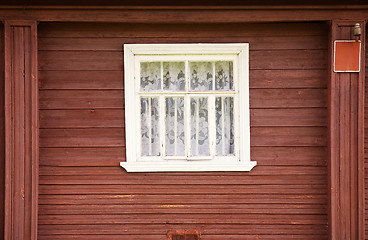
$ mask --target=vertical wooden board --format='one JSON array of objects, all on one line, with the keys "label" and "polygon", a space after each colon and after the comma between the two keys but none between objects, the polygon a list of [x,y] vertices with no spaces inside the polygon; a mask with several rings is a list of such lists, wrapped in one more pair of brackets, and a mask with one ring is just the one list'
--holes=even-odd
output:
[{"label": "vertical wooden board", "polygon": [[[357,239],[362,240],[364,231],[364,210],[363,206],[364,202],[364,188],[363,183],[364,179],[363,164],[363,143],[364,139],[363,135],[364,113],[364,82],[365,70],[358,73],[335,72],[331,63],[330,67],[330,99],[329,103],[330,115],[330,157],[328,166],[329,168],[329,200],[329,215],[330,227],[329,231],[331,239]],[[333,42],[337,39],[353,39],[352,30],[355,22],[349,21],[332,21],[330,45],[330,59],[333,64]],[[360,37],[364,44],[364,28],[363,33]],[[364,64],[364,58],[362,58],[362,64]],[[361,26],[365,23],[360,21]]]},{"label": "vertical wooden board", "polygon": [[5,239],[20,239],[35,240],[37,236],[37,196],[38,186],[36,180],[38,177],[38,158],[37,154],[38,150],[37,144],[38,140],[38,119],[36,118],[38,109],[37,81],[36,72],[37,67],[36,59],[37,49],[35,44],[36,32],[36,23],[32,21],[5,21],[5,28],[5,121],[5,135],[6,139],[5,168],[5,185],[6,183],[4,234]]},{"label": "vertical wooden board", "polygon": [[13,218],[24,222],[17,226],[13,236],[16,239],[21,239],[25,236],[24,227],[25,202],[23,196],[20,194],[24,194],[24,177],[25,169],[23,156],[25,156],[24,148],[25,136],[23,129],[25,129],[24,98],[24,65],[25,61],[24,56],[24,31],[23,27],[12,27],[14,36],[13,47],[12,51],[13,63],[12,73],[15,92],[14,90],[13,100],[15,112],[13,116],[14,138],[14,162],[13,160],[14,175],[12,176],[14,185],[12,190],[15,197],[13,199],[14,203],[13,208],[14,213]]},{"label": "vertical wooden board", "polygon": [[[365,154],[364,158],[364,162],[365,168],[364,166],[365,174],[364,178],[365,196],[365,207],[364,205],[365,214],[364,219],[365,217],[365,239],[368,239],[368,224],[367,226],[368,220],[368,201],[367,203],[368,195],[368,144],[367,132],[368,126],[368,104],[367,106],[368,100],[368,96],[367,92],[368,88],[368,75],[366,75],[365,78],[365,93],[364,97],[365,101],[364,108],[364,128],[365,132],[364,137],[364,150]],[[365,59],[365,63],[367,63],[368,57],[368,48],[366,48],[362,57]],[[362,66],[363,69],[364,67],[367,73],[368,68],[367,64],[366,66]],[[366,38],[366,44],[368,44],[368,38]],[[368,28],[367,26],[366,31]]]},{"label": "vertical wooden board", "polygon": [[3,62],[4,56],[4,25],[0,23],[0,236],[4,236],[4,208],[5,186],[5,118],[4,113],[5,115],[4,109],[5,105],[4,100],[4,80],[5,76],[4,67],[4,60]]}]

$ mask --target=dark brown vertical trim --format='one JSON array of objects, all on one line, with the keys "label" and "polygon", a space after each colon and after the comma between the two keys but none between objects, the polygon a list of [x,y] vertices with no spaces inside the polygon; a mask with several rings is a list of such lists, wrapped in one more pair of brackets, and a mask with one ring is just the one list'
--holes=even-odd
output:
[{"label": "dark brown vertical trim", "polygon": [[5,114],[4,109],[5,105],[4,100],[4,76],[5,78],[4,71],[4,27],[2,23],[0,23],[0,190],[1,188],[0,197],[0,236],[4,236],[4,205],[5,183]]},{"label": "dark brown vertical trim", "polygon": [[364,88],[365,66],[364,55],[361,56],[361,71],[358,73],[337,73],[333,72],[333,45],[335,40],[349,40],[354,39],[352,32],[355,23],[361,23],[362,33],[360,39],[362,43],[362,53],[364,53],[365,45],[365,21],[332,21],[330,36],[330,70],[329,93],[329,161],[328,165],[329,169],[329,225],[330,239],[335,240],[344,240],[349,239],[364,240]]},{"label": "dark brown vertical trim", "polygon": [[37,26],[35,21],[6,21],[5,24],[5,131],[6,146],[5,159],[5,182],[6,186],[5,203],[5,239],[22,239],[37,240],[37,235],[38,165],[38,95],[37,60]]}]

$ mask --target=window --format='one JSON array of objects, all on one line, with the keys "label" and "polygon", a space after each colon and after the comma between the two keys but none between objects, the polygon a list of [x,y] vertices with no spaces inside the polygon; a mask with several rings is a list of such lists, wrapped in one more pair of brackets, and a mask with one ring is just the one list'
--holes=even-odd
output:
[{"label": "window", "polygon": [[250,160],[249,107],[248,72],[248,44],[126,44],[124,48],[125,90],[126,136],[126,162],[121,162],[121,166],[129,172],[192,171],[250,171],[257,163]]}]

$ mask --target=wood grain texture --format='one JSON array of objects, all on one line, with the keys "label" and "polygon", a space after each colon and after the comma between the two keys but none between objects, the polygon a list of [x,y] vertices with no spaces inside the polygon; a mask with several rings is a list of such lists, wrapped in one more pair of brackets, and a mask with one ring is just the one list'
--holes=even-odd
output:
[{"label": "wood grain texture", "polygon": [[37,67],[37,31],[36,22],[30,21],[5,21],[5,130],[6,149],[5,160],[5,170],[6,174],[5,179],[6,188],[5,203],[5,239],[29,239],[33,240],[37,239],[38,212],[38,170],[39,166],[38,157],[38,90]]},{"label": "wood grain texture", "polygon": [[[277,235],[273,234],[267,235],[260,235],[262,234],[255,235],[251,234],[247,235],[235,234],[230,234],[222,235],[220,234],[216,235],[212,235],[201,235],[201,240],[221,240],[225,239],[230,240],[250,240],[255,239],[261,237],[265,239],[281,240],[286,239],[311,240],[318,239],[325,240],[329,239],[324,235],[292,235],[290,239],[290,234],[284,235]],[[98,240],[102,238],[108,240],[156,240],[161,235],[154,235],[150,234],[146,235],[101,235],[97,236],[91,235],[76,235],[65,234],[63,235],[42,235],[38,238],[43,240],[52,238],[58,240],[68,239],[87,240]]]},{"label": "wood grain texture", "polygon": [[[0,195],[0,236],[4,236],[4,230],[5,196],[5,87],[5,66],[4,61],[0,65],[0,157],[0,190],[1,188]],[[4,25],[0,23],[0,59],[5,59],[4,50]]]},{"label": "wood grain texture", "polygon": [[[202,37],[223,38],[244,37],[253,37],[298,36],[326,36],[326,31],[328,31],[328,26],[320,23],[295,23],[286,25],[277,23],[260,24],[254,23],[249,24],[244,23],[222,24],[198,24],[194,25],[190,24],[180,23],[179,29],[177,24],[173,24],[166,20],[165,24],[159,24],[147,26],[145,23],[141,24],[132,24],[110,23],[108,24],[95,22],[91,23],[83,23],[77,24],[64,22],[57,22],[53,24],[49,24],[45,23],[41,25],[42,30],[39,34],[40,39],[47,37],[77,38],[84,37],[103,38],[122,37],[131,38],[130,41],[134,41],[138,38],[144,38],[146,37],[150,39],[160,37],[176,37],[184,40],[189,38]],[[324,49],[328,49],[326,44]],[[40,49],[44,48],[40,45]]]},{"label": "wood grain texture", "polygon": [[[124,175],[123,178],[129,179],[133,179],[140,178],[142,174],[138,174],[132,175],[118,169],[113,166],[107,166],[103,167],[99,166],[56,166],[50,165],[48,166],[44,166],[40,172],[40,176],[71,176],[75,175],[86,176],[103,176],[107,175],[112,176],[120,176]],[[261,168],[254,171],[249,172],[248,176],[271,176],[275,175],[280,176],[296,176],[294,177],[309,175],[324,175],[328,172],[326,169],[320,166],[306,166],[264,166]],[[150,176],[145,176],[146,179],[153,179],[157,176],[158,178],[167,177],[169,178],[177,176],[180,177],[187,177],[189,178],[198,177],[198,174],[190,172],[179,172],[177,173],[173,172],[171,173],[157,173]],[[225,178],[233,175],[236,179],[237,178],[243,177],[242,173],[236,172],[226,172],[216,177],[220,179],[223,177]],[[209,178],[214,177],[213,173],[203,172],[200,177],[204,176]],[[274,174],[276,170],[277,174]]]},{"label": "wood grain texture", "polygon": [[[365,239],[367,239],[368,237],[368,225],[367,227],[368,219],[368,138],[367,140],[368,132],[368,104],[367,106],[368,100],[368,93],[367,95],[368,87],[367,89],[368,83],[368,77],[366,74],[365,79],[364,107],[365,107],[364,112],[364,121],[365,119],[364,126],[364,168],[365,172],[364,174],[365,180],[364,178],[365,196],[365,203],[364,207],[365,213]],[[365,61],[367,64],[368,60],[368,50],[366,47],[365,56]],[[368,71],[368,67],[366,64],[365,69],[366,73]],[[366,41],[366,45],[368,41],[368,39],[367,38]]]},{"label": "wood grain texture", "polygon": [[[59,23],[41,23],[39,27],[40,85],[40,210],[39,239],[164,239],[168,230],[199,229],[204,239],[317,239],[327,239],[327,92],[327,25],[319,23],[268,24],[144,24]],[[259,165],[248,173],[233,172],[223,173],[126,173],[118,164],[125,159],[125,145],[123,55],[121,48],[123,43],[175,43],[210,42],[250,42],[251,156]]]},{"label": "wood grain texture", "polygon": [[[51,148],[45,147],[40,147],[40,165],[47,166],[64,166],[68,167],[79,166],[83,167],[94,166],[115,166],[125,159],[125,147],[105,147],[101,148],[85,147],[74,147],[55,147]],[[251,153],[252,159],[258,162],[258,165],[273,166],[322,166],[320,167],[326,166],[326,161],[327,147],[288,147],[284,146],[280,147],[263,147],[258,146],[256,147],[251,147]]]},{"label": "wood grain texture", "polygon": [[[363,70],[359,73],[334,73],[332,64],[330,67],[329,102],[329,127],[330,125],[329,136],[330,141],[329,148],[329,160],[328,164],[329,174],[329,208],[329,227],[330,237],[332,240],[347,239],[355,239],[364,240],[364,234],[364,158],[363,154],[364,148],[364,137],[363,133],[364,125],[364,83],[365,71]],[[333,41],[337,39],[352,39],[352,22],[345,21],[334,21],[331,26],[330,59],[333,60]],[[365,30],[364,22],[360,22],[364,27],[361,29]],[[363,36],[362,41],[366,41]],[[364,67],[364,57],[362,63]]]},{"label": "wood grain texture", "polygon": [[21,10],[15,9],[2,9],[0,12],[1,20],[17,17],[30,18],[40,21],[57,22],[102,22],[109,23],[113,22],[132,23],[182,23],[191,24],[196,23],[210,23],[214,24],[219,23],[238,23],[261,22],[266,23],[271,22],[326,21],[334,19],[351,19],[353,15],[355,19],[364,19],[367,15],[367,8],[348,9],[344,8],[330,10],[332,9],[315,8],[309,9],[259,9],[255,8],[249,9],[211,9],[207,8],[193,9],[174,8],[169,10],[157,8],[155,9],[143,9],[143,14],[141,9],[74,9],[66,11],[65,9],[28,9],[25,12],[23,7]]},{"label": "wood grain texture", "polygon": [[[319,227],[308,225],[301,225],[297,226],[289,225],[274,225],[275,229],[271,229],[265,225],[260,225],[257,227],[250,225],[246,227],[240,226],[229,225],[226,230],[222,230],[218,229],[216,224],[205,224],[201,226],[201,233],[206,234],[240,235],[238,236],[255,234],[260,235],[267,234],[271,235],[272,234],[278,235],[287,234],[290,232],[294,235],[300,235],[304,234],[315,235],[322,235],[326,234],[326,229],[323,225]],[[168,227],[164,224],[150,224],[143,227],[136,224],[128,224],[125,226],[111,226],[111,234],[122,235],[147,234],[158,235]],[[45,235],[60,234],[60,235],[66,232],[77,235],[80,234],[90,234],[92,235],[104,230],[105,226],[101,225],[55,225],[53,229],[46,228],[42,225],[41,228]],[[172,229],[179,229],[181,226],[185,229],[192,229],[196,227],[196,225],[189,224],[181,225],[171,224]]]},{"label": "wood grain texture", "polygon": [[[121,52],[111,51],[79,51],[40,51],[39,69],[43,71],[60,71],[91,70],[91,69],[103,71],[123,70],[123,55]],[[250,70],[267,70],[271,69],[278,70],[309,70],[307,69],[320,70],[327,67],[327,50],[321,50],[281,50],[277,51],[273,50],[266,50],[250,51],[250,56],[248,57],[254,61],[250,61]]]},{"label": "wood grain texture", "polygon": [[[71,90],[46,90],[40,91],[40,109],[92,109],[105,108],[112,109],[124,107],[124,96],[123,91],[119,90]],[[327,92],[326,89],[250,89],[250,108],[318,108],[327,106],[326,99]]]},{"label": "wood grain texture", "polygon": [[[185,202],[187,204],[210,204],[214,202],[218,204],[235,204],[239,203],[256,204],[268,204],[271,206],[278,203],[285,204],[294,204],[323,205],[327,205],[327,199],[325,194],[311,194],[305,195],[304,193],[294,194],[290,193],[286,194],[282,193],[269,193],[232,194],[231,196],[220,194],[184,194],[182,193],[169,195],[161,194],[118,194],[120,195],[112,194],[82,194],[78,193],[76,194],[53,195],[55,194],[40,195],[40,205],[46,205],[50,204],[57,205],[92,205],[121,204],[131,204],[132,201],[136,204],[144,204],[148,202],[152,204],[162,204],[167,206],[174,205]],[[321,227],[327,228],[327,226],[321,225]],[[298,225],[294,227],[299,227]]]},{"label": "wood grain texture", "polygon": [[[90,70],[80,71],[77,70],[73,71],[39,71],[40,90],[62,90],[60,89],[80,90],[84,89],[89,90],[119,90],[123,89],[124,83],[123,78],[124,74],[122,70],[110,71],[100,71]],[[325,70],[254,70],[250,72],[250,89],[266,89],[270,88],[289,89],[322,89],[327,88],[327,83],[319,80],[328,78]]]},{"label": "wood grain texture", "polygon": [[[148,40],[151,43],[160,43],[164,42],[171,43],[190,43],[194,42],[203,43],[228,43],[228,37],[222,37],[214,38],[205,35],[196,37],[184,38],[169,36],[131,38],[132,37],[111,37],[107,38],[87,37],[80,37],[76,38],[68,37],[48,37],[40,38],[39,41],[41,48],[38,50],[47,51],[116,51],[121,52],[121,42],[128,43],[147,43]],[[249,42],[251,51],[258,50],[306,50],[310,49],[315,50],[325,50],[325,44],[327,40],[326,36],[323,35],[319,36],[310,36],[248,36],[247,39]],[[238,42],[240,43],[244,41],[244,36],[234,36],[232,38],[234,43]]]}]

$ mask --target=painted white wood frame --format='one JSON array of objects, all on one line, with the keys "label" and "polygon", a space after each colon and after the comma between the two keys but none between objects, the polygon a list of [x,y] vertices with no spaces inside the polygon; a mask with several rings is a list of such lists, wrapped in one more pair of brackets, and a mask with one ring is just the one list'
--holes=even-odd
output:
[{"label": "painted white wood frame", "polygon": [[[126,161],[119,164],[128,172],[189,172],[212,171],[249,171],[258,163],[250,160],[250,132],[249,109],[249,44],[245,43],[235,44],[124,44],[125,98],[126,146]],[[211,91],[199,92],[189,91],[189,71],[188,62],[198,61],[214,62],[223,61],[231,61],[233,65],[233,73],[234,89],[225,91]],[[141,62],[161,62],[161,88],[162,86],[162,62],[173,62],[176,61],[185,62],[185,91],[176,92],[170,91],[154,91],[148,92],[140,91],[140,70]],[[184,97],[185,121],[185,156],[165,156],[165,97]],[[190,106],[189,102],[191,97],[208,97],[208,106],[209,156],[190,156],[190,125],[189,121],[190,111]],[[159,102],[159,124],[160,156],[141,156],[141,106],[140,97],[157,97]],[[234,135],[234,155],[216,156],[216,138],[215,97],[233,97]],[[215,75],[213,75],[213,84],[215,81]]]}]

